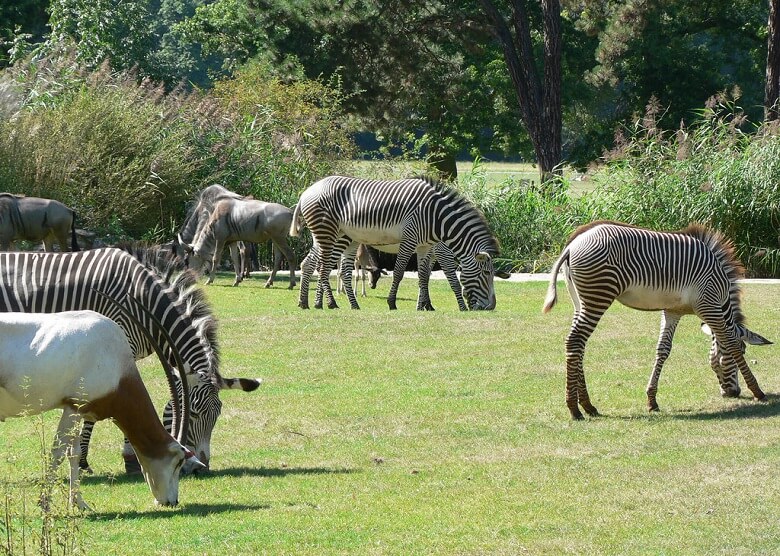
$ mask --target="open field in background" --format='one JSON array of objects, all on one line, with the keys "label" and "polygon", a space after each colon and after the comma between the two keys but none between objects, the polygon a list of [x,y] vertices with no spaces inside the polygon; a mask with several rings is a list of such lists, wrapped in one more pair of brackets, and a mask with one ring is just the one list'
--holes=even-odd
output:
[{"label": "open field in background", "polygon": [[[653,359],[659,316],[613,306],[590,341],[585,362],[590,395],[604,417],[573,423],[564,402],[564,339],[571,317],[571,302],[559,283],[560,304],[548,316],[540,313],[546,283],[497,282],[498,306],[493,313],[459,313],[446,282],[432,281],[433,314],[415,312],[416,284],[405,279],[399,293],[399,310],[390,313],[384,300],[391,281],[385,277],[357,311],[342,310],[297,310],[298,290],[287,291],[283,280],[268,291],[257,277],[234,289],[227,273],[206,290],[219,318],[224,376],[262,377],[265,382],[255,393],[225,392],[224,409],[213,438],[211,474],[182,479],[179,509],[158,509],[141,478],[124,478],[119,450],[122,435],[108,423],[96,426],[91,461],[97,475],[84,479],[84,497],[96,510],[79,523],[86,554],[563,554],[777,554],[780,550],[780,426],[780,347],[749,347],[748,358],[769,402],[722,399],[707,360],[709,344],[693,316],[682,320],[659,386],[660,415],[646,413],[644,390]],[[35,489],[22,479],[36,474],[41,446],[34,417],[3,422],[0,438],[0,487],[15,494],[11,504],[20,504],[20,487],[27,493],[27,511],[34,513]],[[773,340],[780,339],[777,325],[780,285],[745,285],[745,309],[750,327]],[[158,364],[149,359],[141,367],[162,408],[166,385]],[[47,450],[58,416],[45,417]]]},{"label": "open field in background", "polygon": [[[472,161],[457,161],[459,179],[466,179],[474,171],[485,174],[487,183],[491,185],[498,185],[510,179],[517,182],[524,181],[539,183],[539,172],[537,166],[531,163],[511,162],[491,162],[482,160],[476,167]],[[369,161],[361,160],[353,163],[352,169],[356,175],[377,178],[396,178],[424,171],[424,164],[420,161]],[[581,192],[588,191],[594,186],[587,176],[573,169],[567,169],[564,174],[569,178],[573,192]]]}]

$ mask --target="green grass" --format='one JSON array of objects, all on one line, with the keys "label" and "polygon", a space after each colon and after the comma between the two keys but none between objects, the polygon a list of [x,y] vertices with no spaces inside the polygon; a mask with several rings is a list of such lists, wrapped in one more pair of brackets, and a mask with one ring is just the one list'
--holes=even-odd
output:
[{"label": "green grass", "polygon": [[[157,509],[144,482],[122,476],[119,431],[105,423],[96,427],[91,461],[97,475],[84,478],[83,495],[95,510],[80,523],[83,549],[90,554],[398,554],[776,554],[780,549],[780,485],[775,477],[780,457],[778,349],[773,346],[748,350],[753,370],[770,399],[765,403],[722,399],[707,360],[709,344],[693,316],[683,320],[660,383],[661,414],[646,414],[644,390],[654,354],[659,315],[612,307],[589,342],[585,363],[590,395],[604,417],[573,423],[564,402],[564,339],[571,316],[571,303],[559,285],[560,304],[548,316],[540,313],[546,283],[498,283],[498,308],[490,313],[460,313],[445,281],[431,284],[436,313],[415,312],[416,283],[402,281],[397,312],[386,309],[387,278],[361,302],[362,311],[349,311],[342,295],[340,311],[297,310],[297,290],[263,289],[264,279],[252,279],[235,289],[226,274],[206,290],[219,319],[224,375],[262,377],[265,382],[255,393],[224,392],[224,410],[212,441],[212,473],[182,480],[179,509]],[[35,423],[29,418],[4,422],[0,439],[0,477],[13,484],[37,473],[41,440],[30,433]],[[775,341],[780,286],[745,285],[745,310],[753,329]],[[159,366],[149,359],[141,367],[157,400],[164,399],[165,386]],[[53,413],[45,418],[51,436],[58,417]]]}]

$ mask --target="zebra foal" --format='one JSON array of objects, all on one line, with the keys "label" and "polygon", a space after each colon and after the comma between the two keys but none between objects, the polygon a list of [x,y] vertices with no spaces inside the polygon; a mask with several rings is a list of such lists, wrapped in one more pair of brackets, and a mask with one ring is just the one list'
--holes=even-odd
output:
[{"label": "zebra foal", "polygon": [[583,367],[583,357],[586,343],[604,313],[615,300],[638,310],[662,311],[661,327],[655,361],[646,391],[649,411],[658,411],[656,396],[661,369],[670,352],[674,333],[681,317],[687,314],[697,315],[712,333],[710,363],[719,381],[722,396],[737,397],[740,393],[737,368],[757,401],[765,396],[744,358],[745,342],[755,345],[772,344],[768,340],[748,329],[744,323],[737,280],[745,271],[735,256],[733,244],[717,232],[696,223],[678,232],[658,232],[614,222],[597,221],[574,230],[553,268],[543,312],[549,312],[557,301],[557,273],[563,268],[568,290],[574,305],[572,325],[565,342],[567,375],[566,380],[566,402],[573,419],[583,419],[579,406],[592,416],[599,415],[588,396]]}]

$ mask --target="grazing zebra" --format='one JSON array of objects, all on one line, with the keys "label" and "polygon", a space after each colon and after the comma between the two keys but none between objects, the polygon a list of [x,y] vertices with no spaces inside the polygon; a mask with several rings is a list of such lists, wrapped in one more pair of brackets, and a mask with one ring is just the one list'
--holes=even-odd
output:
[{"label": "grazing zebra", "polygon": [[461,280],[466,300],[470,309],[494,309],[496,302],[493,280],[495,274],[492,258],[498,254],[498,245],[481,213],[457,192],[427,178],[414,178],[395,181],[379,181],[337,176],[331,176],[318,181],[302,193],[295,209],[290,235],[297,236],[304,220],[313,235],[313,251],[302,266],[301,288],[299,306],[308,309],[308,281],[316,263],[319,276],[318,287],[327,298],[330,309],[337,307],[328,279],[329,274],[341,252],[350,244],[365,243],[381,250],[384,246],[398,245],[398,253],[388,300],[389,309],[396,309],[397,290],[412,253],[424,258],[435,243],[444,242],[461,263]]},{"label": "grazing zebra", "polygon": [[548,312],[557,301],[557,275],[562,266],[574,308],[573,322],[565,343],[567,372],[566,387],[566,403],[574,419],[583,419],[578,404],[591,416],[599,414],[589,399],[583,369],[583,356],[586,343],[604,313],[615,300],[634,309],[662,311],[661,328],[653,370],[647,387],[648,409],[657,412],[656,392],[662,367],[670,352],[674,333],[681,316],[695,313],[712,332],[711,365],[719,381],[722,396],[737,397],[740,392],[737,369],[741,372],[756,400],[766,398],[744,358],[744,343],[763,345],[772,343],[745,327],[740,304],[740,292],[737,281],[744,269],[735,257],[733,244],[718,233],[696,223],[678,232],[657,232],[614,222],[598,221],[576,229],[554,266],[543,311]]},{"label": "grazing zebra", "polygon": [[[248,391],[256,389],[260,382],[247,379],[224,379],[219,372],[219,352],[216,340],[216,322],[191,272],[180,273],[171,284],[167,284],[129,253],[114,247],[74,253],[41,253],[18,252],[0,253],[0,311],[11,311],[44,313],[86,309],[94,310],[116,321],[126,333],[136,359],[152,354],[152,346],[142,330],[98,292],[102,292],[118,300],[151,332],[156,329],[149,314],[143,314],[126,296],[134,298],[159,321],[172,338],[175,345],[169,347],[168,341],[161,337],[155,338],[167,352],[177,349],[187,368],[178,370],[187,376],[190,393],[191,417],[189,435],[186,443],[207,466],[210,458],[210,436],[221,410],[221,402],[218,395],[220,389],[239,388]],[[133,458],[132,450],[126,445],[122,453],[126,460]]]}]

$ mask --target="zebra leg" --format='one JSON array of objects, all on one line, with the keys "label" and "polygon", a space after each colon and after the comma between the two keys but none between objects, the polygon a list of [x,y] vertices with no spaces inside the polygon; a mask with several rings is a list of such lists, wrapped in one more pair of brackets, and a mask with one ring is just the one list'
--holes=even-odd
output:
[{"label": "zebra leg", "polygon": [[397,310],[396,301],[397,293],[399,286],[412,254],[414,252],[412,248],[409,247],[408,243],[401,243],[397,257],[393,273],[393,281],[390,288],[387,301],[390,310]]},{"label": "zebra leg", "polygon": [[94,428],[95,422],[85,420],[83,423],[79,441],[80,447],[79,468],[89,474],[93,474],[93,471],[88,462],[89,445]]},{"label": "zebra leg", "polygon": [[433,311],[435,310],[431,302],[429,292],[429,282],[433,259],[433,253],[429,252],[425,257],[421,257],[418,252],[418,294],[417,311]]},{"label": "zebra leg", "polygon": [[730,356],[738,368],[744,379],[747,386],[753,394],[755,400],[762,401],[766,399],[766,396],[758,384],[757,380],[753,374],[744,358],[743,351],[744,346],[741,340],[736,337],[736,332],[730,333],[726,332],[724,323],[720,322],[712,322],[704,321],[710,328],[718,344],[719,349],[724,356]]},{"label": "zebra leg", "polygon": [[353,286],[353,270],[355,266],[355,255],[358,243],[351,243],[343,252],[340,258],[341,264],[340,263],[339,275],[352,309],[358,310],[360,309]]},{"label": "zebra leg", "polygon": [[127,438],[125,437],[122,451],[122,455],[125,466],[125,470],[128,475],[142,474],[141,466],[135,453],[135,452]]},{"label": "zebra leg", "polygon": [[[334,309],[338,308],[329,280],[330,273],[333,268],[331,257],[333,253],[333,245],[320,245],[319,261],[318,270],[319,274],[318,281],[318,286],[322,293],[323,297],[327,296],[329,309]],[[321,309],[323,304],[318,305],[315,301],[315,308]]]},{"label": "zebra leg", "polygon": [[648,408],[649,411],[660,411],[656,398],[658,383],[663,366],[670,353],[673,337],[680,319],[681,315],[666,311],[662,311],[661,325],[659,339],[656,350],[656,357],[653,369],[646,389]]},{"label": "zebra leg", "polygon": [[[69,457],[70,469],[70,501],[75,504],[82,510],[90,510],[89,506],[82,499],[79,488],[79,478],[77,461],[79,449],[75,436],[75,430],[82,417],[73,409],[67,406],[63,411],[53,443],[50,462],[47,472],[47,480],[51,482],[55,479],[57,471],[67,452]],[[45,493],[41,499],[41,505],[48,510],[49,501]]]},{"label": "zebra leg", "polygon": [[441,267],[456,298],[460,311],[467,311],[468,309],[463,297],[461,285],[457,275],[457,263],[454,258],[451,251],[434,246],[434,250],[435,256]]},{"label": "zebra leg", "polygon": [[318,247],[314,245],[307,256],[304,259],[301,264],[301,276],[299,298],[298,306],[303,309],[309,309],[308,295],[309,285],[313,272],[314,268],[318,261],[319,253]]},{"label": "zebra leg", "polygon": [[591,309],[575,313],[570,331],[565,341],[567,374],[566,381],[566,403],[574,420],[582,420],[583,416],[578,407],[579,404],[590,416],[599,416],[598,410],[590,402],[584,375],[583,360],[585,346],[588,340],[606,309],[600,310]]}]

